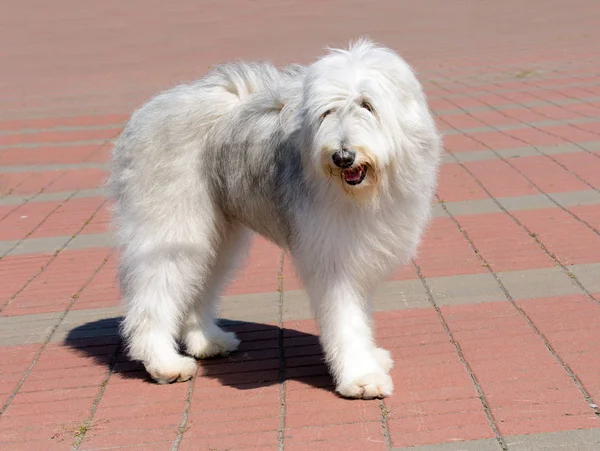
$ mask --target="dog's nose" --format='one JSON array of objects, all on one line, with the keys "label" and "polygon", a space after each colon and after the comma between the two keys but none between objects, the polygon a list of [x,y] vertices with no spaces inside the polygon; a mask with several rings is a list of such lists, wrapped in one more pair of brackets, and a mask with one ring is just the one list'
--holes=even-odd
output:
[{"label": "dog's nose", "polygon": [[350,167],[354,163],[356,155],[354,151],[345,148],[336,152],[332,156],[333,161],[335,165],[343,169]]}]

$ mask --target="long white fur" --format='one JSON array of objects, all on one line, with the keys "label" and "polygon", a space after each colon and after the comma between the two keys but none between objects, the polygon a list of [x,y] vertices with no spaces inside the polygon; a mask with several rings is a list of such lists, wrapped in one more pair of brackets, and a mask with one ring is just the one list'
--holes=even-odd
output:
[{"label": "long white fur", "polygon": [[[122,330],[132,358],[142,361],[153,378],[160,382],[189,379],[196,373],[195,357],[202,358],[232,352],[240,344],[235,335],[219,328],[215,322],[219,294],[246,251],[254,231],[289,250],[308,292],[320,330],[323,349],[340,395],[365,399],[390,395],[394,387],[389,372],[393,365],[389,352],[376,346],[371,327],[371,300],[376,288],[397,265],[407,263],[414,255],[429,217],[442,145],[420,84],[408,65],[391,50],[361,39],[346,50],[334,50],[311,65],[277,69],[267,63],[234,63],[220,66],[193,84],[177,86],[153,99],[134,114],[114,149],[110,187],[115,203],[114,220],[121,251],[120,282],[127,310]],[[356,165],[366,165],[368,175],[360,185],[345,183],[341,170],[332,163],[332,154],[344,147],[356,151]],[[189,357],[179,353],[180,341]]]}]

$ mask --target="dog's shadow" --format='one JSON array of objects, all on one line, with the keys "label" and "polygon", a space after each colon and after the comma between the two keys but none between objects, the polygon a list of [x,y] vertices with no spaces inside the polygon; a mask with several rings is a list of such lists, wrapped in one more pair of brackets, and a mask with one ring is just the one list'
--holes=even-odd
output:
[{"label": "dog's shadow", "polygon": [[[222,319],[218,322],[223,329],[235,332],[241,341],[240,348],[229,356],[200,360],[198,376],[218,380],[220,384],[242,390],[249,390],[293,380],[322,390],[333,391],[333,382],[325,365],[321,348],[316,335],[287,328],[280,328],[274,325],[259,323]],[[119,327],[123,317],[113,317],[90,322],[74,328],[69,331],[65,340],[65,345],[115,373],[124,378],[137,379],[145,383],[153,383],[141,364],[127,358],[119,333]]]}]

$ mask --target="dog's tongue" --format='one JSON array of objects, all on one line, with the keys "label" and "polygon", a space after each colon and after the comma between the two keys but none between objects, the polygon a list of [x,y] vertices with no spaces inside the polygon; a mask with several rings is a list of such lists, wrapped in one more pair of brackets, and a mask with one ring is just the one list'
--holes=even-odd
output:
[{"label": "dog's tongue", "polygon": [[362,170],[359,166],[354,168],[344,170],[344,178],[348,181],[356,181],[360,180],[362,174]]}]

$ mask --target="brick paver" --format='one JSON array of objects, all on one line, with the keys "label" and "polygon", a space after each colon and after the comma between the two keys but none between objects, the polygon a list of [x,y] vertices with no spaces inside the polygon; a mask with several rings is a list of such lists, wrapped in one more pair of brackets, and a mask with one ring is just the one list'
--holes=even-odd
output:
[{"label": "brick paver", "polygon": [[[0,18],[0,62],[3,69],[0,121],[0,450],[70,449],[217,450],[221,449],[478,451],[600,450],[600,125],[599,3],[591,0],[478,2],[306,1],[139,3],[99,2],[82,9],[78,2],[68,0],[36,4],[11,1]],[[393,353],[395,394],[382,401],[347,401],[334,394],[304,291],[287,255],[263,239],[256,238],[245,265],[225,293],[221,314],[224,326],[243,339],[239,351],[228,357],[203,362],[194,381],[162,387],[149,382],[140,364],[127,360],[118,332],[122,311],[115,273],[118,260],[109,226],[110,212],[103,188],[112,143],[135,107],[162,88],[200,76],[211,64],[237,58],[266,58],[278,63],[311,61],[325,45],[340,45],[364,32],[401,52],[417,68],[447,147],[432,219],[415,262],[397,270],[373,300],[378,341]]]}]

